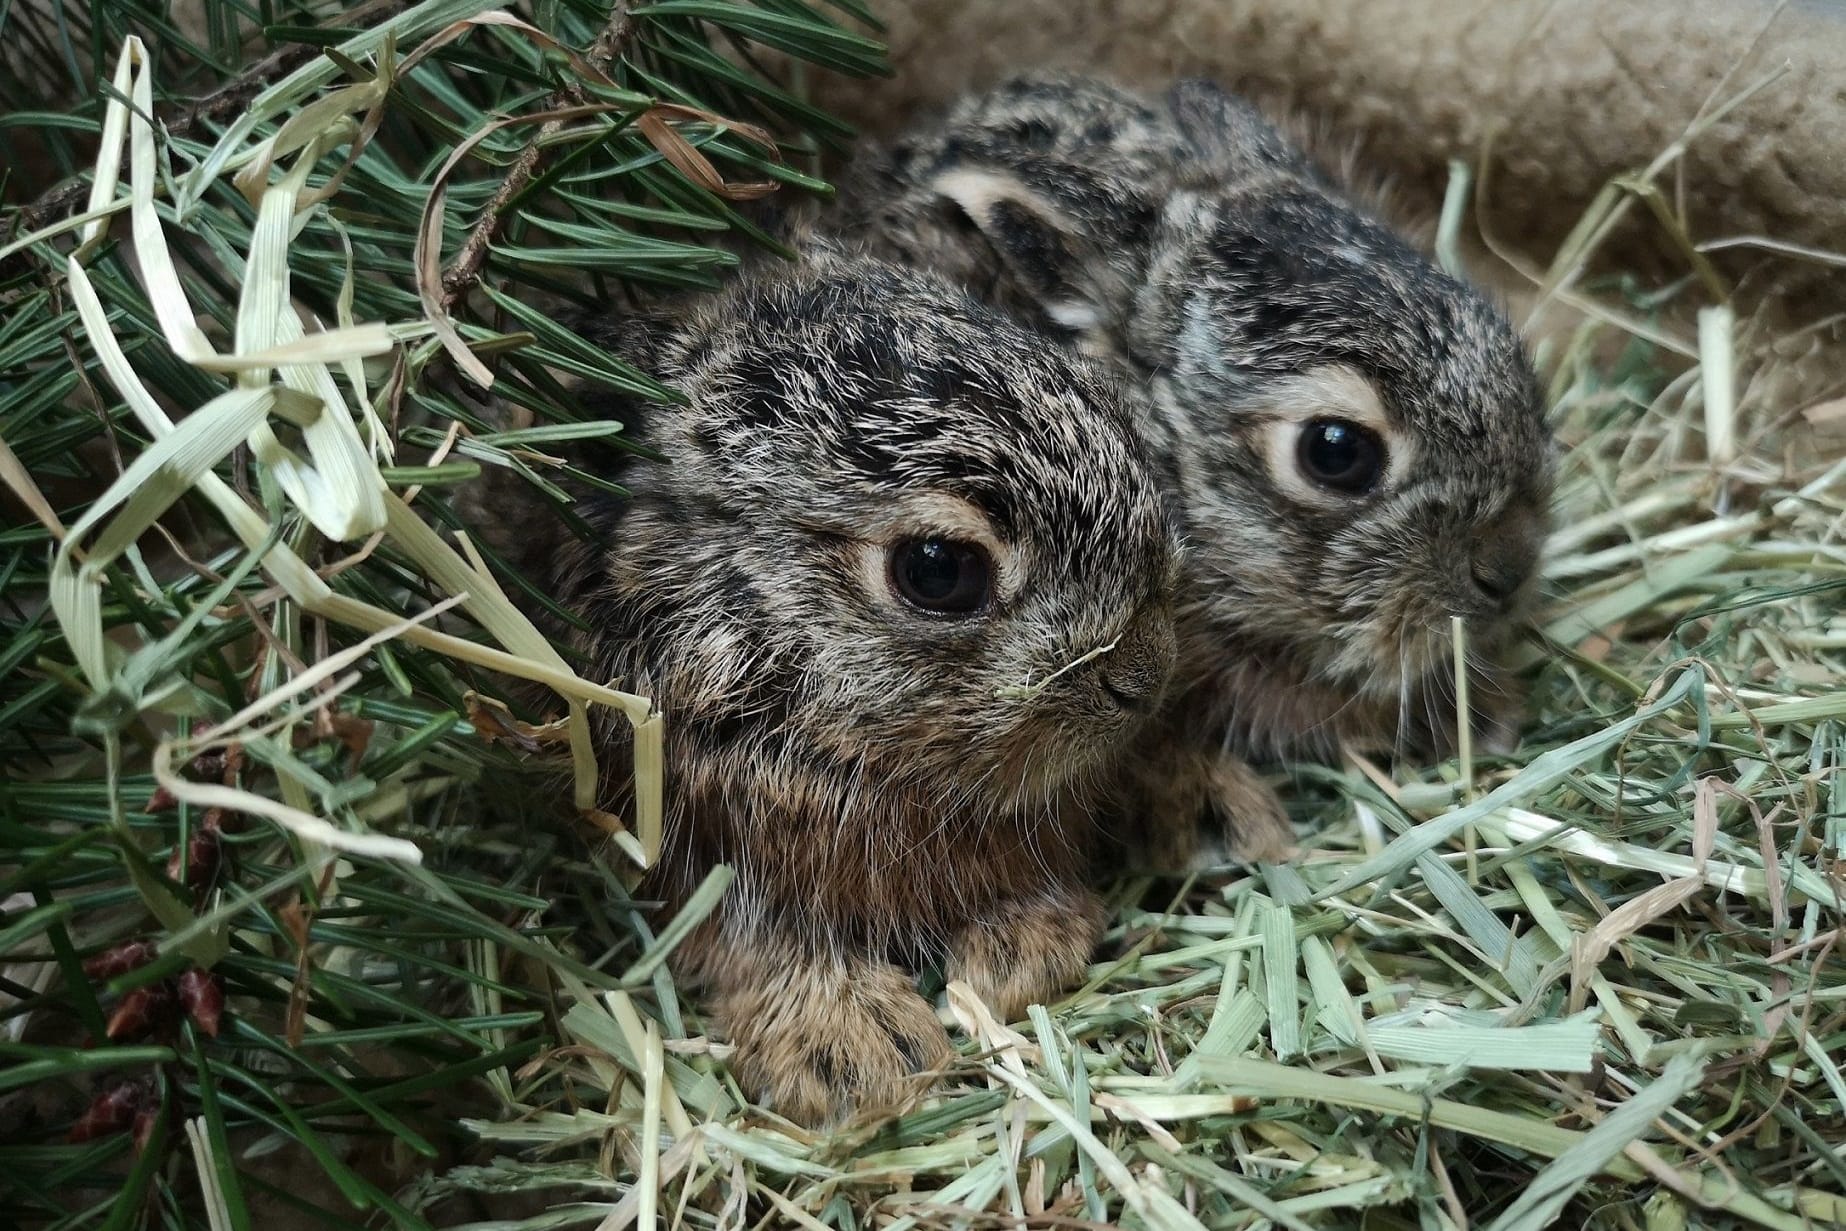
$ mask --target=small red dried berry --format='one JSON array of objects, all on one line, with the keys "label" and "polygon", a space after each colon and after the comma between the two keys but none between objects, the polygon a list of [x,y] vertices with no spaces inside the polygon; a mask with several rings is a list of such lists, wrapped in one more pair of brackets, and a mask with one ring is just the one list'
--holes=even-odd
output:
[{"label": "small red dried berry", "polygon": [[68,1142],[81,1143],[123,1131],[134,1123],[138,1114],[149,1103],[151,1092],[145,1080],[138,1079],[120,1083],[98,1095],[69,1131]]},{"label": "small red dried berry", "polygon": [[162,981],[133,989],[125,994],[110,1017],[106,1029],[107,1038],[117,1041],[142,1035],[155,1028],[169,1015],[174,1006],[174,992],[170,982]]},{"label": "small red dried berry", "polygon": [[145,1106],[136,1113],[132,1127],[134,1148],[138,1154],[144,1152],[157,1122],[159,1112],[157,1107]]},{"label": "small red dried berry", "polygon": [[146,941],[129,941],[93,956],[83,963],[84,973],[93,979],[111,979],[147,964],[156,956],[157,949],[154,943]]},{"label": "small red dried berry", "polygon": [[[214,817],[222,811],[214,809],[205,815],[200,824],[190,835],[186,847],[184,885],[196,891],[205,888],[214,880],[219,869],[222,852],[221,830]],[[171,880],[181,880],[180,848],[176,847],[168,859],[167,874]]]},{"label": "small red dried berry", "polygon": [[192,968],[181,974],[178,980],[178,994],[180,1002],[190,1019],[210,1037],[216,1038],[219,1033],[224,1007],[224,990],[222,980],[216,975],[198,968]]}]

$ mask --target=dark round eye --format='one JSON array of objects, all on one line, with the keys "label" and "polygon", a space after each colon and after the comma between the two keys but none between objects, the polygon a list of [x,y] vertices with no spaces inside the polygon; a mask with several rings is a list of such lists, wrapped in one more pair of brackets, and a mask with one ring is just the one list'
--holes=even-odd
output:
[{"label": "dark round eye", "polygon": [[991,587],[991,562],[986,552],[978,546],[938,537],[901,540],[890,550],[889,563],[892,584],[905,600],[921,610],[944,615],[966,615],[979,611],[989,602]]},{"label": "dark round eye", "polygon": [[1374,486],[1382,473],[1385,457],[1384,446],[1378,435],[1369,428],[1341,419],[1319,418],[1309,422],[1302,431],[1298,446],[1298,462],[1307,477],[1321,485],[1346,494],[1362,494]]}]

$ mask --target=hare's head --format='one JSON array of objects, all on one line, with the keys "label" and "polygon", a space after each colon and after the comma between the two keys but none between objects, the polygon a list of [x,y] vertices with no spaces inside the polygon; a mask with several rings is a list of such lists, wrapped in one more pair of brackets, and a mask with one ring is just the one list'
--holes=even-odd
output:
[{"label": "hare's head", "polygon": [[1127,351],[1156,404],[1196,552],[1199,596],[1213,627],[1247,640],[1286,645],[1312,675],[1366,692],[1400,691],[1440,663],[1452,616],[1466,618],[1481,649],[1496,648],[1526,609],[1546,528],[1554,462],[1536,378],[1514,329],[1483,296],[1433,268],[1397,235],[1305,186],[1277,185],[1259,196],[1199,199],[1173,216],[1138,303]]},{"label": "hare's head", "polygon": [[[596,638],[616,671],[645,672],[672,722],[699,725],[705,736],[865,770],[865,791],[903,782],[944,798],[1005,803],[1049,795],[1092,770],[1160,698],[1172,667],[1175,537],[1152,474],[1111,383],[1089,366],[935,280],[872,261],[817,252],[799,272],[750,279],[676,320],[612,325],[610,345],[647,365],[684,395],[684,404],[647,408],[641,435],[666,464],[628,466],[621,477],[633,498],[611,503],[602,519],[609,540],[585,573]],[[648,663],[632,661],[637,633],[646,639]]]}]

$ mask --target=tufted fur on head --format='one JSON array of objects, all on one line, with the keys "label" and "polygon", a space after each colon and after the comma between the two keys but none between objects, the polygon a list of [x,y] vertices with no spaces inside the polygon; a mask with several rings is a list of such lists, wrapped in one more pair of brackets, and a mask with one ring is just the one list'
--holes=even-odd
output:
[{"label": "tufted fur on head", "polygon": [[[1326,751],[1342,737],[1391,740],[1435,717],[1435,701],[1450,689],[1450,616],[1464,617],[1484,666],[1516,627],[1528,604],[1551,496],[1553,449],[1530,360],[1505,316],[1478,291],[1443,273],[1401,236],[1351,201],[1251,105],[1201,81],[1182,82],[1157,101],[1081,77],[1022,78],[962,102],[944,119],[868,157],[846,182],[847,228],[889,256],[952,271],[986,296],[1035,314],[1040,327],[1114,360],[1148,395],[1144,428],[1179,502],[1189,541],[1181,678],[1202,681],[1191,697],[1236,751]],[[1330,420],[1380,445],[1375,479],[1341,491],[1307,473],[1305,437]]]},{"label": "tufted fur on head", "polygon": [[[941,961],[1010,1017],[1084,970],[1102,915],[1082,880],[1090,807],[1165,688],[1173,661],[1177,538],[1151,467],[1108,376],[939,281],[886,264],[819,249],[798,271],[765,271],[674,316],[609,322],[596,336],[685,395],[682,404],[611,407],[665,463],[629,462],[612,474],[632,495],[580,502],[596,541],[559,554],[552,579],[560,598],[588,624],[578,641],[598,674],[655,698],[667,717],[666,849],[642,891],[675,905],[720,861],[738,874],[716,912],[676,954],[682,973],[704,984],[737,1045],[740,1076],[789,1115],[813,1120],[895,1097],[900,1077],[945,1055],[946,1039],[910,983],[916,970]],[[903,597],[897,570],[924,538],[967,545],[990,564],[991,594],[966,615],[931,613]]]}]

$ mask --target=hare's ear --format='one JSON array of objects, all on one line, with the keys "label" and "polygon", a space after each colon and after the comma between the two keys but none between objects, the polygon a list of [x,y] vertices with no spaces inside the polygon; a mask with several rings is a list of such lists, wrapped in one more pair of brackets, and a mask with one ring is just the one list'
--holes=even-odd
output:
[{"label": "hare's ear", "polygon": [[1193,155],[1224,177],[1234,179],[1264,172],[1308,173],[1312,168],[1302,153],[1252,104],[1206,79],[1187,79],[1174,84],[1167,93],[1168,112]]},{"label": "hare's ear", "polygon": [[629,364],[651,374],[662,358],[664,346],[671,332],[671,323],[667,317],[649,311],[629,312],[604,308],[573,313],[562,322],[581,337]]},{"label": "hare's ear", "polygon": [[[648,379],[659,382],[671,379],[664,369],[674,334],[673,320],[655,310],[628,312],[617,308],[575,312],[561,321],[571,330]],[[662,400],[643,391],[612,388],[598,380],[585,386],[580,395],[583,408],[596,418],[620,421],[622,434],[578,442],[569,450],[598,469],[611,473],[624,467],[632,455],[631,446],[648,446],[651,421]]]},{"label": "hare's ear", "polygon": [[931,190],[955,207],[982,235],[1014,278],[1036,301],[1047,317],[1060,326],[1079,331],[1097,326],[1104,318],[1095,280],[1100,255],[1078,219],[1019,175],[997,168],[964,166],[943,170],[930,183]]}]

